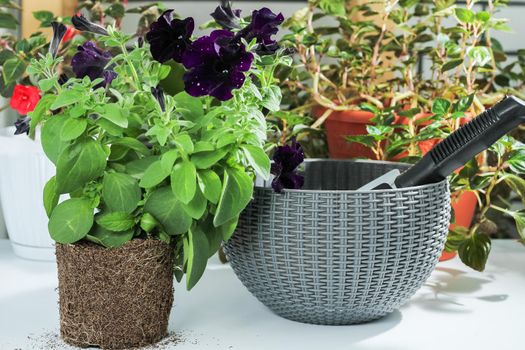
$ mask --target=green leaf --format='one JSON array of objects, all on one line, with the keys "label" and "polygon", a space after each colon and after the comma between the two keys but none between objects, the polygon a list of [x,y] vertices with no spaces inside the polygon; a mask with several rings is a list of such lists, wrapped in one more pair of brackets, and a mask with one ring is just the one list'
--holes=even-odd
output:
[{"label": "green leaf", "polygon": [[344,17],[346,14],[346,10],[345,6],[346,2],[345,0],[320,0],[318,5],[320,9],[324,11],[327,14]]},{"label": "green leaf", "polygon": [[[167,65],[171,68],[167,77],[161,79],[160,85],[164,89],[165,93],[174,96],[180,92],[184,91],[184,87],[183,76],[186,71],[183,65],[176,62],[172,60],[169,61],[164,64]],[[159,73],[159,77],[164,73],[162,69]]]},{"label": "green leaf", "polygon": [[72,198],[58,204],[51,214],[48,226],[49,231],[52,239],[59,243],[66,244],[76,242],[84,238],[91,228],[93,224],[94,213],[89,200],[78,198]]},{"label": "green leaf", "polygon": [[521,242],[525,244],[525,212],[523,211],[511,212],[513,211],[508,211],[507,213],[512,216],[515,221],[515,223],[517,231],[521,238]]},{"label": "green leaf", "polygon": [[463,23],[472,23],[475,19],[475,15],[471,10],[463,8],[455,8],[455,14],[458,20]]},{"label": "green leaf", "polygon": [[419,0],[400,0],[399,2],[400,6],[404,7],[405,8],[410,8],[414,6],[419,3]]},{"label": "green leaf", "polygon": [[144,213],[141,218],[140,223],[140,228],[146,232],[150,232],[158,225],[158,221],[150,214],[148,213]]},{"label": "green leaf", "polygon": [[238,223],[239,217],[240,216],[237,216],[232,219],[226,222],[217,228],[217,229],[221,234],[222,238],[224,241],[228,241],[234,233]]},{"label": "green leaf", "polygon": [[81,101],[83,99],[83,95],[81,91],[73,90],[64,90],[64,91],[60,93],[54,102],[51,106],[50,109],[55,110]]},{"label": "green leaf", "polygon": [[15,58],[16,56],[16,54],[12,51],[9,49],[5,49],[1,51],[0,52],[0,65],[2,65],[9,59]]},{"label": "green leaf", "polygon": [[524,179],[519,176],[513,174],[507,173],[503,176],[503,178],[505,182],[513,191],[517,193],[523,204],[525,205],[525,179]]},{"label": "green leaf", "polygon": [[96,216],[96,220],[97,224],[108,230],[116,232],[126,231],[131,229],[135,224],[134,218],[131,214],[124,212],[110,212],[108,213],[103,213]]},{"label": "green leaf", "polygon": [[436,98],[433,103],[432,106],[432,113],[440,115],[444,115],[448,113],[451,103],[447,100],[440,98]]},{"label": "green leaf", "polygon": [[114,102],[110,104],[106,104],[103,109],[100,113],[101,117],[123,128],[128,128],[128,121],[127,117],[124,112],[124,109]]},{"label": "green leaf", "polygon": [[376,142],[375,137],[367,135],[352,135],[354,136],[349,136],[345,137],[345,140],[351,143],[353,142],[361,144],[367,147],[371,148],[374,146],[375,140]]},{"label": "green leaf", "polygon": [[109,210],[130,213],[136,209],[140,200],[141,200],[142,194],[141,190],[136,179],[127,174],[117,173],[109,173],[104,176],[102,191],[103,200]]},{"label": "green leaf", "polygon": [[202,117],[204,112],[201,99],[196,98],[189,95],[185,92],[181,92],[174,96],[175,104],[176,102],[177,111],[182,114],[182,119],[192,121],[196,121]]},{"label": "green leaf", "polygon": [[57,205],[59,200],[60,195],[58,193],[56,187],[56,180],[54,175],[45,185],[43,193],[44,207],[46,211],[47,216],[50,217],[51,213]]},{"label": "green leaf", "polygon": [[30,131],[29,136],[34,139],[37,125],[40,123],[48,111],[50,106],[54,101],[57,97],[54,95],[44,95],[40,100],[37,105],[33,111],[28,113],[31,118],[30,127]]},{"label": "green leaf", "polygon": [[471,47],[467,49],[467,56],[472,60],[475,65],[479,66],[483,66],[487,64],[492,60],[492,56],[491,52],[489,48],[484,46],[478,46],[474,47]]},{"label": "green leaf", "polygon": [[94,122],[110,135],[118,137],[122,137],[124,129],[120,127],[106,119],[102,118],[99,118]]},{"label": "green leaf", "polygon": [[249,163],[253,168],[264,180],[268,180],[270,175],[270,171],[271,163],[269,158],[262,148],[251,145],[245,145],[241,148],[243,148],[244,152]]},{"label": "green leaf", "polygon": [[457,67],[462,64],[464,60],[462,59],[453,59],[443,64],[441,68],[441,71],[444,72],[451,70]]},{"label": "green leaf", "polygon": [[34,11],[33,13],[33,17],[38,20],[41,24],[40,27],[47,27],[51,25],[51,23],[54,19],[54,15],[52,12],[48,11]]},{"label": "green leaf", "polygon": [[459,256],[463,263],[468,266],[480,272],[484,270],[487,259],[491,249],[491,242],[489,236],[485,234],[476,233],[472,236],[464,241],[460,244],[458,250]]},{"label": "green leaf", "polygon": [[272,87],[263,88],[263,90],[264,94],[262,103],[261,103],[264,107],[273,112],[276,112],[280,110],[280,106],[282,97],[282,95],[281,91],[279,87],[275,85],[270,86]]},{"label": "green leaf", "polygon": [[57,78],[51,78],[49,79],[41,79],[38,83],[39,88],[44,92],[46,92],[52,89],[58,81]]},{"label": "green leaf", "polygon": [[209,247],[207,237],[197,226],[188,231],[188,238],[187,251],[184,252],[188,257],[186,274],[187,290],[191,290],[196,284],[204,273],[207,264]]},{"label": "green leaf", "polygon": [[190,202],[194,196],[196,191],[196,169],[193,163],[189,161],[184,160],[184,161],[176,163],[172,171],[170,181],[171,179],[171,187],[175,195],[182,203],[186,204]]},{"label": "green leaf", "polygon": [[515,173],[520,174],[525,174],[525,150],[523,149],[516,149],[518,150],[513,150],[509,155],[509,157],[507,161],[511,170]]},{"label": "green leaf", "polygon": [[251,199],[253,191],[253,182],[251,178],[244,170],[229,168],[224,173],[223,187],[220,200],[216,212],[213,223],[215,227],[220,226],[238,216],[245,208]]},{"label": "green leaf", "polygon": [[197,169],[207,169],[214,165],[220,160],[225,157],[229,150],[225,148],[216,150],[201,152],[193,154],[190,161],[194,164]]},{"label": "green leaf", "polygon": [[153,191],[145,203],[144,211],[151,214],[163,227],[166,232],[171,235],[177,235],[182,234],[188,231],[192,223],[192,218],[184,209],[183,205],[175,196],[169,186],[166,186]]},{"label": "green leaf", "polygon": [[188,204],[184,205],[184,208],[187,213],[193,218],[197,220],[201,218],[204,214],[206,210],[207,206],[207,201],[205,197],[203,195],[200,190],[197,190],[194,197],[193,198]]},{"label": "green leaf", "polygon": [[162,166],[160,159],[154,162],[147,168],[142,177],[139,184],[143,188],[150,188],[155,186],[159,184],[170,175],[170,172],[165,170]]},{"label": "green leaf", "polygon": [[131,161],[125,165],[126,167],[126,173],[139,180],[142,178],[145,172],[154,162],[158,161],[158,156],[149,156],[142,158]]},{"label": "green leaf", "polygon": [[179,134],[174,137],[173,141],[187,153],[185,154],[192,154],[194,150],[194,146],[190,136],[187,134]]},{"label": "green leaf", "polygon": [[57,172],[56,177],[57,189],[59,193],[70,193],[84,186],[86,183],[95,179],[102,175],[106,166],[106,159],[107,155],[102,146],[91,138],[79,139],[73,144],[64,149],[59,156],[57,163]]},{"label": "green leaf", "polygon": [[164,170],[165,171],[171,174],[171,172],[176,161],[179,155],[179,151],[175,149],[171,149],[165,153],[161,156],[161,164]]},{"label": "green leaf", "polygon": [[475,93],[462,97],[454,106],[454,112],[465,112],[469,109],[473,102]]},{"label": "green leaf", "polygon": [[12,30],[16,29],[19,22],[18,21],[12,14],[3,12],[0,12],[0,28],[12,29]]},{"label": "green leaf", "polygon": [[4,83],[8,84],[14,82],[23,75],[26,69],[26,64],[22,60],[17,57],[14,57],[9,59],[4,63],[2,67]]},{"label": "green leaf", "polygon": [[117,145],[124,146],[135,151],[139,154],[145,155],[146,156],[150,155],[150,151],[143,143],[138,140],[134,138],[128,137],[124,137],[112,141],[112,145]]},{"label": "green leaf", "polygon": [[62,141],[60,137],[61,131],[65,122],[67,119],[67,117],[63,115],[58,115],[52,117],[45,121],[42,128],[41,135],[41,143],[44,151],[48,158],[56,165],[60,154],[71,142]]},{"label": "green leaf", "polygon": [[70,141],[75,139],[82,135],[86,129],[87,125],[87,120],[85,119],[68,118],[63,124],[60,134],[60,139],[63,141]]},{"label": "green leaf", "polygon": [[445,247],[446,252],[454,252],[458,250],[460,245],[467,239],[468,229],[464,227],[460,226],[455,226],[453,230],[450,230],[447,239]]},{"label": "green leaf", "polygon": [[199,170],[198,175],[198,182],[200,189],[204,195],[206,199],[215,204],[219,201],[221,193],[221,189],[222,185],[221,181],[218,175],[214,171],[210,170]]},{"label": "green leaf", "polygon": [[107,248],[116,248],[122,246],[133,238],[134,234],[133,230],[129,230],[121,232],[114,232],[106,229],[99,225],[94,225],[90,232],[88,234],[86,238],[97,243],[102,245]]}]

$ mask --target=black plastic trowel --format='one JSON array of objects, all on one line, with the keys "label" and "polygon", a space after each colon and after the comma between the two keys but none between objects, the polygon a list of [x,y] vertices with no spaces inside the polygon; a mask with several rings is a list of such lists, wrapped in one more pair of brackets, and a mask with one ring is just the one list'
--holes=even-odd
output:
[{"label": "black plastic trowel", "polygon": [[485,150],[503,136],[525,121],[525,101],[513,96],[509,96],[498,103],[455,131],[445,139],[434,146],[430,151],[411,167],[402,173],[398,170],[393,170],[359,188],[358,191],[400,188],[423,185],[442,181],[455,170],[462,166],[479,153]]}]

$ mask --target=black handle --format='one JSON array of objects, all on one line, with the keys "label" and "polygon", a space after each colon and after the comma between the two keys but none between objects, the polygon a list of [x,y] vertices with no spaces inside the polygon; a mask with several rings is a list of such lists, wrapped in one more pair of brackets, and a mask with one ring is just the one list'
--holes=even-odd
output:
[{"label": "black handle", "polygon": [[444,179],[479,153],[485,150],[503,136],[523,122],[525,122],[525,101],[513,96],[509,96],[498,103],[455,131],[429,151],[426,155],[410,168],[396,178],[395,183],[397,187],[408,187],[438,182]]}]

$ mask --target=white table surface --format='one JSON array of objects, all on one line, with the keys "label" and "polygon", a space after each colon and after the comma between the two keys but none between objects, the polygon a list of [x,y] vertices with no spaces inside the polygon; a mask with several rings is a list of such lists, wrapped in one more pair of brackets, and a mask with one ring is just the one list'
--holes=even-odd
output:
[{"label": "white table surface", "polygon": [[[191,293],[186,292],[183,285],[175,285],[175,301],[170,320],[169,330],[182,333],[185,340],[167,348],[178,350],[193,349],[287,350],[392,349],[406,350],[459,349],[463,350],[504,349],[525,349],[524,333],[525,315],[525,248],[514,241],[495,240],[485,273],[476,272],[462,265],[458,258],[451,261],[440,263],[430,278],[408,304],[384,318],[368,324],[348,326],[320,326],[297,323],[278,317],[256,300],[241,284],[228,266],[212,265]],[[14,256],[7,240],[0,240],[0,349],[47,349],[47,345],[39,345],[38,336],[58,332],[57,281],[55,264],[23,260]],[[52,349],[73,349],[54,345]]]}]

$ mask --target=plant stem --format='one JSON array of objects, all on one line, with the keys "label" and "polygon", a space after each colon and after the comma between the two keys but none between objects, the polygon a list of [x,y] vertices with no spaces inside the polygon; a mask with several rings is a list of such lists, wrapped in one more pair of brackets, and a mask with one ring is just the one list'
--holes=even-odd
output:
[{"label": "plant stem", "polygon": [[123,55],[124,58],[129,67],[130,67],[135,84],[137,89],[140,87],[140,80],[138,76],[137,72],[134,66],[129,58],[128,52],[124,44],[121,44],[121,48]]},{"label": "plant stem", "polygon": [[2,112],[7,109],[9,108],[9,104],[7,104],[1,107],[0,108],[0,112]]},{"label": "plant stem", "polygon": [[488,210],[492,207],[495,207],[491,203],[491,194],[495,186],[497,185],[499,172],[502,170],[503,163],[501,157],[498,157],[498,164],[496,170],[493,175],[485,193],[485,202],[480,211],[479,218],[478,222],[469,229],[468,236],[470,237],[474,236],[480,225],[482,223],[486,220],[485,216]]}]

